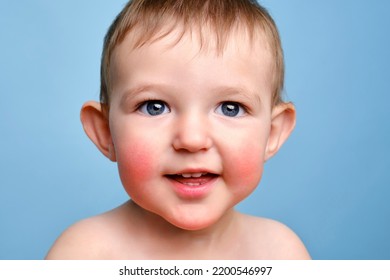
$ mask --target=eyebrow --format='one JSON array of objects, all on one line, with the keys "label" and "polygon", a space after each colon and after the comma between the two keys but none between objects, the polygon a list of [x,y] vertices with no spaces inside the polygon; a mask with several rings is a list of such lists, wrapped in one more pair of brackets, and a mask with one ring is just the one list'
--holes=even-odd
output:
[{"label": "eyebrow", "polygon": [[248,90],[245,88],[240,87],[222,86],[223,87],[218,87],[213,90],[213,92],[215,92],[220,95],[224,97],[233,97],[237,96],[241,97],[245,99],[249,102],[251,102],[255,101],[259,106],[263,103],[259,95],[252,91]]},{"label": "eyebrow", "polygon": [[164,88],[165,88],[165,86],[160,84],[141,84],[141,85],[129,88],[130,89],[126,89],[121,99],[122,103],[125,103],[129,98],[134,97],[146,91],[159,91]]},{"label": "eyebrow", "polygon": [[[211,92],[221,97],[228,98],[232,98],[238,96],[245,99],[249,102],[255,101],[256,105],[260,106],[263,103],[259,95],[247,89],[242,87],[228,86],[220,86],[211,90]],[[142,84],[126,90],[122,98],[122,103],[126,103],[128,99],[136,96],[143,92],[148,91],[166,91],[164,90],[170,87],[163,84]]]}]

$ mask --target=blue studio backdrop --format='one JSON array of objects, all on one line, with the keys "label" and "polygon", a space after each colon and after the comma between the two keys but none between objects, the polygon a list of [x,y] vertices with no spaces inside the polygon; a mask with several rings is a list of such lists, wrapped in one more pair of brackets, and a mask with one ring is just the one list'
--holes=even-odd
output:
[{"label": "blue studio backdrop", "polygon": [[[268,162],[259,188],[237,208],[246,213],[276,219],[288,225],[301,237],[314,259],[390,259],[390,174],[389,73],[390,53],[389,18],[390,1],[334,0],[262,0],[262,4],[267,7],[279,27],[285,52],[286,72],[286,97],[295,103],[297,110],[297,127],[291,137],[276,156]],[[79,119],[79,111],[84,101],[92,99],[98,100],[100,58],[103,38],[110,23],[125,4],[125,0],[63,1],[37,0],[0,0],[0,148],[0,259],[42,259],[54,241],[64,229],[76,221],[106,211],[126,201],[127,197],[120,184],[115,164],[104,158],[84,134]]]}]

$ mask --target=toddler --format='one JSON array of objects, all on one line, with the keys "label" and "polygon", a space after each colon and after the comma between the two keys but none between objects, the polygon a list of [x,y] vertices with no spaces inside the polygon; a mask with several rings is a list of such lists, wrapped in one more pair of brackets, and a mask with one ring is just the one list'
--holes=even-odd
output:
[{"label": "toddler", "polygon": [[261,180],[264,163],[276,153],[289,136],[295,125],[295,108],[291,103],[283,102],[281,97],[284,75],[283,55],[277,28],[266,10],[253,0],[133,0],[128,3],[114,21],[105,37],[101,68],[101,102],[89,101],[81,108],[81,120],[86,134],[106,157],[117,164],[120,178],[130,200],[117,208],[98,216],[86,219],[73,225],[60,236],[47,255],[47,259],[310,259],[309,254],[300,240],[290,229],[276,221],[240,214],[233,207],[251,194]]}]

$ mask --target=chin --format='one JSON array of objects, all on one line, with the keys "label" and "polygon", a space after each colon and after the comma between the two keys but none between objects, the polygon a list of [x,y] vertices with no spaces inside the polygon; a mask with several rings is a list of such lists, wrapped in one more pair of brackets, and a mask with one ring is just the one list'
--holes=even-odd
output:
[{"label": "chin", "polygon": [[181,230],[192,231],[199,231],[204,230],[208,228],[214,224],[212,223],[186,223],[180,222],[182,223],[170,223],[173,225],[178,228],[183,229]]},{"label": "chin", "polygon": [[187,215],[189,216],[182,215],[166,219],[167,222],[178,228],[189,231],[199,231],[204,230],[211,227],[217,223],[222,218],[218,215],[213,215],[215,216],[209,214]]}]

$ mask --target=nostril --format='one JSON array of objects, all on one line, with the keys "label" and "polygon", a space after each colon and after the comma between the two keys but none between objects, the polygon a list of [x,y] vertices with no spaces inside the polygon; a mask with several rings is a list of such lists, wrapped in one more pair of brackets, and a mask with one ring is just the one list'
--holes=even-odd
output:
[{"label": "nostril", "polygon": [[208,125],[208,121],[201,113],[192,111],[181,116],[177,120],[173,142],[173,147],[177,150],[185,150],[191,152],[196,152],[201,150],[205,150],[209,149],[212,145],[212,141],[210,132],[210,126]]},{"label": "nostril", "polygon": [[202,150],[206,150],[210,149],[212,145],[212,141],[209,136],[205,135],[201,135],[195,133],[190,135],[182,137],[182,135],[175,138],[173,142],[173,147],[177,150],[185,150],[191,152],[197,152]]}]

